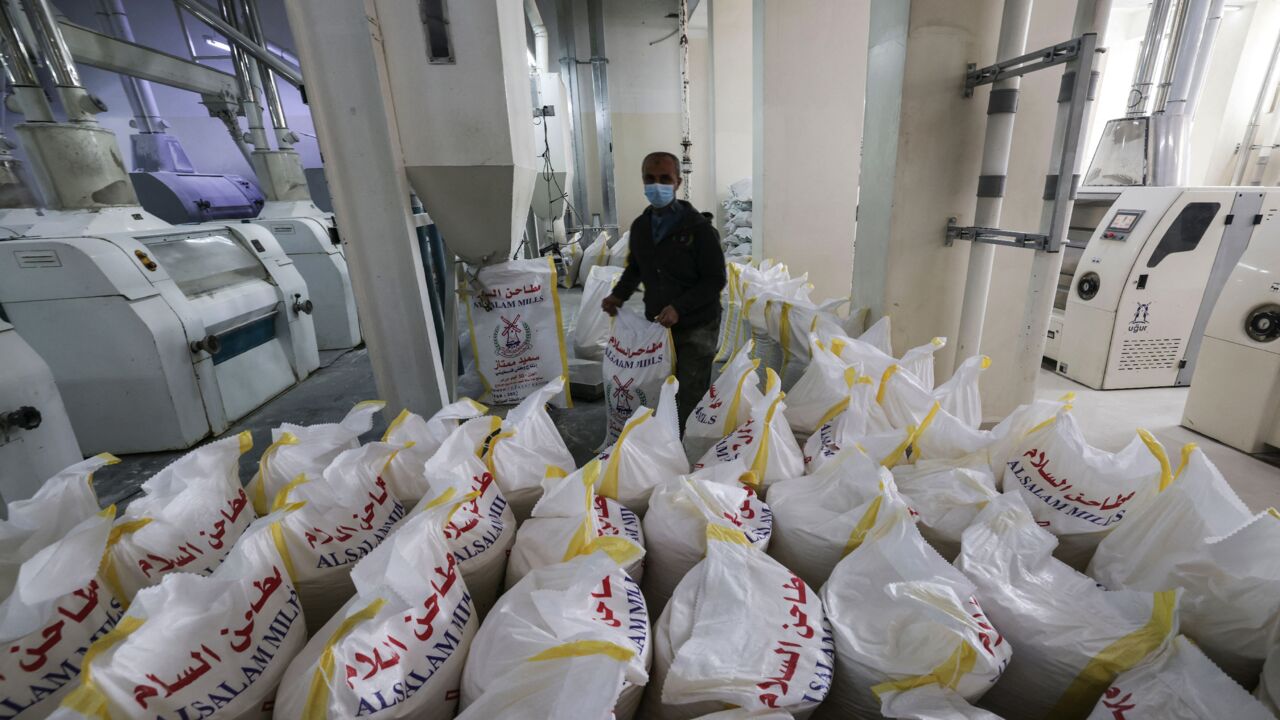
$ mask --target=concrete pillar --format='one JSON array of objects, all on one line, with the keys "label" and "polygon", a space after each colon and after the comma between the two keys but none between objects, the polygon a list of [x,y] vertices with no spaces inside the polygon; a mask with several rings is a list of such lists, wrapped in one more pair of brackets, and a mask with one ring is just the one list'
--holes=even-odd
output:
[{"label": "concrete pillar", "polygon": [[722,203],[729,198],[729,185],[741,179],[751,177],[753,172],[753,40],[752,15],[754,0],[704,0],[709,6],[712,88],[712,106],[715,209],[718,227],[723,228],[725,219]]},{"label": "concrete pillar", "polygon": [[[870,307],[872,320],[885,314],[893,316],[893,346],[900,351],[929,341],[934,336],[953,336],[958,326],[969,249],[963,242],[947,248],[943,243],[948,216],[965,225],[972,223],[986,112],[985,91],[967,99],[962,94],[966,63],[987,64],[993,62],[1002,6],[1001,0],[894,0],[872,3],[870,15],[857,243],[853,277],[854,305]],[[953,343],[938,354],[937,367],[953,367]]]},{"label": "concrete pillar", "polygon": [[859,178],[859,145],[862,138],[863,102],[867,76],[867,21],[871,0],[754,0],[754,92],[757,111],[752,130],[755,140],[755,166],[753,170],[753,238],[758,254],[787,263],[795,274],[808,271],[815,300],[849,295]]}]

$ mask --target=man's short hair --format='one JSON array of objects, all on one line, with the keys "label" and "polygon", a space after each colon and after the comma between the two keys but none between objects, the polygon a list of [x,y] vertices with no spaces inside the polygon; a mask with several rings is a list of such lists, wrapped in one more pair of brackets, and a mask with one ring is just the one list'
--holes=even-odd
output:
[{"label": "man's short hair", "polygon": [[654,160],[661,159],[669,160],[679,173],[680,169],[680,160],[675,154],[665,151],[655,151],[647,154],[642,162],[642,168]]}]

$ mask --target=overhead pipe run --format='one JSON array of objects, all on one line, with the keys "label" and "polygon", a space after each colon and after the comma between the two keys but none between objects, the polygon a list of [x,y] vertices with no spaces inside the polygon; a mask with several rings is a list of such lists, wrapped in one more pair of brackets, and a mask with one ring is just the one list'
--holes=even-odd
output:
[{"label": "overhead pipe run", "polygon": [[51,5],[47,0],[23,0],[28,19],[38,39],[42,54],[57,86],[57,90],[68,120],[72,122],[92,121],[93,115],[105,111],[106,107],[102,102],[88,93],[83,86],[71,53],[62,36]]},{"label": "overhead pipe run", "polygon": [[[277,147],[282,150],[290,148],[298,141],[298,137],[289,129],[287,119],[279,93],[274,73],[269,67],[261,66],[259,70],[269,116],[273,127],[276,132]],[[256,0],[241,0],[241,7],[250,36],[259,44],[264,47],[268,45],[266,37],[262,28]]]},{"label": "overhead pipe run", "polygon": [[[139,132],[149,134],[165,132],[167,125],[160,113],[150,83],[124,74],[119,77],[134,115],[136,126]],[[100,0],[99,5],[106,26],[112,35],[127,42],[135,43],[135,37],[122,0]]]},{"label": "overhead pipe run", "polygon": [[613,147],[612,118],[608,80],[608,60],[606,55],[604,21],[604,13],[601,0],[587,0],[588,15],[596,125],[597,149],[600,164],[602,223],[603,227],[616,229],[618,225],[615,185],[615,173]]},{"label": "overhead pipe run", "polygon": [[1127,111],[1127,117],[1140,117],[1148,114],[1151,97],[1151,91],[1155,70],[1160,58],[1164,35],[1174,0],[1152,0],[1149,17],[1135,71],[1133,86],[1130,92]]},{"label": "overhead pipe run", "polygon": [[538,72],[544,74],[549,72],[549,57],[548,34],[547,29],[535,0],[524,0],[525,12],[530,24],[535,40],[535,61]]},{"label": "overhead pipe run", "polygon": [[1170,45],[1165,75],[1168,83],[1162,83],[1157,112],[1151,126],[1151,184],[1158,186],[1178,186],[1187,184],[1189,172],[1188,149],[1190,122],[1198,97],[1197,77],[1201,84],[1218,24],[1211,12],[1215,4],[1220,18],[1223,0],[1183,0],[1177,19],[1177,30]]},{"label": "overhead pipe run", "polygon": [[4,68],[8,82],[14,93],[13,97],[26,122],[54,122],[53,110],[41,86],[32,61],[32,54],[18,30],[10,3],[0,0],[0,40],[3,44]]},{"label": "overhead pipe run", "polygon": [[179,5],[190,12],[203,22],[222,33],[229,42],[245,51],[258,61],[264,64],[292,85],[301,89],[303,85],[302,75],[281,59],[253,40],[248,36],[222,19],[216,12],[198,0],[175,0]]}]

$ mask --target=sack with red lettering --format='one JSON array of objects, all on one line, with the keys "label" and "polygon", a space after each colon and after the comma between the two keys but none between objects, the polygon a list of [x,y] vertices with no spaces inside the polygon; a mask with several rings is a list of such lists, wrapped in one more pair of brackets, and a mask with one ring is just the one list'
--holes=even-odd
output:
[{"label": "sack with red lettering", "polygon": [[143,483],[143,495],[133,500],[117,522],[109,542],[104,574],[113,591],[127,603],[141,588],[157,584],[163,575],[176,571],[208,575],[218,566],[247,527],[257,517],[240,482],[239,457],[253,446],[250,433],[246,431],[236,436],[209,443],[186,454]]},{"label": "sack with red lettering", "polygon": [[354,593],[350,572],[353,565],[384,540],[405,515],[405,508],[390,492],[379,474],[398,448],[392,444],[376,442],[340,454],[319,478],[303,477],[280,492],[273,503],[273,511],[259,521],[268,527],[288,568],[305,612],[307,632],[313,635]]},{"label": "sack with red lettering", "polygon": [[265,449],[259,461],[258,471],[247,486],[255,510],[260,516],[269,513],[273,501],[280,491],[303,474],[312,479],[320,477],[326,467],[342,452],[359,446],[359,436],[372,429],[374,415],[386,405],[381,401],[364,401],[355,405],[340,422],[302,426],[286,423],[272,430],[272,445]]},{"label": "sack with red lettering", "polygon": [[810,336],[811,359],[806,369],[795,384],[787,393],[786,414],[788,423],[798,438],[806,439],[841,411],[847,403],[850,385],[858,375],[856,367],[847,365],[827,347],[816,336]]},{"label": "sack with red lettering", "polygon": [[1086,568],[1099,542],[1129,515],[1148,504],[1172,479],[1169,462],[1163,446],[1147,431],[1141,429],[1125,449],[1112,453],[1089,446],[1071,413],[1062,410],[1057,416],[1024,436],[1003,469],[1003,489],[1020,492],[1038,523],[1060,539],[1054,555],[1078,570]]},{"label": "sack with red lettering", "polygon": [[649,510],[643,521],[646,549],[643,589],[652,613],[660,613],[684,575],[702,560],[706,551],[706,525],[711,522],[721,522],[738,529],[752,546],[763,551],[768,548],[772,532],[772,511],[750,490],[755,480],[740,459],[729,463],[714,465],[691,474],[668,478],[654,490]]},{"label": "sack with red lettering", "polygon": [[444,529],[445,536],[456,557],[479,615],[482,619],[502,591],[508,553],[516,535],[516,520],[491,473],[473,452],[469,452],[464,443],[457,443],[453,440],[464,436],[458,431],[445,444],[431,462],[440,466],[430,474],[431,494],[423,498],[411,512],[410,516],[452,498],[463,502],[450,517]]},{"label": "sack with red lettering", "polygon": [[523,522],[529,515],[542,493],[542,481],[549,465],[569,473],[576,465],[559,431],[547,412],[546,405],[564,390],[567,378],[561,377],[552,380],[545,386],[529,395],[507,414],[501,425],[501,432],[489,440],[489,463],[504,497],[508,501],[517,520]]},{"label": "sack with red lettering", "polygon": [[1264,664],[1258,687],[1254,691],[1255,697],[1280,718],[1280,643],[1274,644]]},{"label": "sack with red lettering", "polygon": [[605,266],[593,267],[586,278],[573,335],[573,345],[576,358],[588,360],[600,360],[610,337],[611,318],[601,308],[603,299],[611,294],[613,287],[622,274],[622,269]]},{"label": "sack with red lettering", "polygon": [[406,409],[391,422],[381,441],[403,446],[387,467],[384,476],[393,494],[407,506],[412,506],[429,493],[430,486],[424,466],[431,457],[436,454],[444,442],[464,421],[483,416],[488,411],[487,407],[468,398],[464,398],[441,409],[428,420]]},{"label": "sack with red lettering", "polygon": [[1172,483],[1147,505],[1132,514],[1100,543],[1089,567],[1089,574],[1108,587],[1150,591],[1179,587],[1183,589],[1180,610],[1182,630],[1220,667],[1244,687],[1253,687],[1269,650],[1280,638],[1280,565],[1271,554],[1258,549],[1280,547],[1280,518],[1274,511],[1252,514],[1205,455],[1191,444],[1184,449],[1182,465]]},{"label": "sack with red lettering", "polygon": [[787,422],[780,380],[775,372],[769,368],[766,372],[766,389],[761,399],[752,408],[748,419],[704,454],[693,466],[695,470],[741,458],[758,480],[757,492],[766,500],[768,488],[775,481],[802,475],[804,471],[804,457]]},{"label": "sack with red lettering", "polygon": [[[555,378],[568,375],[567,353],[554,257],[510,261],[482,267],[477,271],[475,283],[479,288],[468,286],[461,291],[464,297],[473,350],[485,392],[478,400],[504,405],[517,403]],[[559,407],[572,407],[570,394],[567,387],[553,401]]]},{"label": "sack with red lettering", "polygon": [[928,460],[955,460],[970,464],[981,463],[988,466],[995,477],[998,487],[1004,474],[1005,463],[1023,437],[1035,427],[1052,418],[1072,401],[1074,395],[1070,393],[1055,401],[1039,400],[1018,407],[990,430],[981,430],[941,408],[941,404],[937,402],[919,425],[913,439],[911,452],[913,461]]},{"label": "sack with red lettering", "polygon": [[[124,613],[123,603],[111,592],[99,572],[114,514],[114,507],[104,511],[85,514],[84,493],[92,494],[85,479],[108,460],[100,456],[70,467],[44,485],[34,498],[10,504],[11,520],[0,525],[5,550],[16,551],[3,557],[13,571],[0,579],[0,645],[6,649],[0,653],[0,710],[5,718],[46,718],[79,681],[86,652],[93,641],[109,632]],[[59,531],[56,540],[25,523],[59,506],[67,511],[65,517],[45,515],[50,528]],[[77,498],[60,499],[48,492],[62,490]]]},{"label": "sack with red lettering", "polygon": [[835,650],[830,627],[817,592],[772,558],[754,548],[739,530],[717,523],[707,524],[707,557],[681,580],[654,629],[655,642],[653,675],[646,693],[646,716],[655,720],[694,718],[733,705],[749,710],[781,709],[798,718],[807,718],[828,693],[835,661]]},{"label": "sack with red lettering", "polygon": [[837,565],[820,592],[835,637],[837,657],[835,679],[818,717],[877,717],[881,707],[880,692],[906,689],[937,680],[970,702],[976,701],[995,683],[1010,660],[1011,648],[982,612],[973,583],[930,548],[916,528],[910,509],[898,500],[884,502],[875,521],[866,526],[864,537]]},{"label": "sack with red lettering", "polygon": [[[497,601],[478,631],[466,662],[461,689],[464,710],[501,686],[503,677],[535,663],[570,642],[574,652],[610,644],[632,651],[625,664],[624,683],[613,710],[617,720],[630,720],[636,711],[647,679],[650,659],[649,616],[638,584],[606,553],[594,552],[533,570]],[[521,718],[582,717],[576,714],[553,716],[530,714]]]},{"label": "sack with red lettering", "polygon": [[93,473],[101,467],[120,462],[113,455],[103,453],[67,467],[46,481],[32,497],[7,503],[6,519],[0,519],[0,588],[11,589],[17,580],[20,567],[39,551],[60,539],[79,523],[99,513],[100,509],[98,499],[92,485]]},{"label": "sack with red lettering", "polygon": [[457,503],[446,502],[424,512],[418,512],[350,570],[356,594],[316,633],[292,662],[282,680],[275,704],[275,720],[334,720],[368,716],[430,720],[453,718],[465,658],[478,624],[466,583],[445,538],[444,526]]},{"label": "sack with red lettering", "polygon": [[898,490],[918,517],[918,528],[921,534],[937,552],[950,562],[959,554],[962,533],[989,502],[999,495],[992,475],[984,460],[973,458],[966,460],[954,461],[922,460],[910,465],[896,465],[891,472]]},{"label": "sack with red lettering", "polygon": [[1151,593],[1125,590],[1108,591],[1051,555],[1058,540],[1039,526],[1018,490],[1009,490],[988,504],[962,538],[962,551],[955,564],[974,584],[984,612],[1014,650],[1014,657],[998,682],[983,697],[981,706],[1008,718],[1085,717],[1116,676],[1163,649],[1178,632],[1178,590]]},{"label": "sack with red lettering", "polygon": [[604,447],[612,445],[621,434],[628,420],[642,407],[655,407],[664,382],[675,370],[675,360],[671,330],[656,323],[645,320],[643,316],[623,308],[613,319],[609,341],[603,353],[602,366],[606,398],[606,429]]},{"label": "sack with red lettering", "polygon": [[879,695],[881,702],[880,712],[883,717],[899,720],[1002,720],[999,716],[972,706],[953,690],[934,683],[903,690],[883,690]]},{"label": "sack with red lettering", "polygon": [[926,384],[908,372],[901,372],[901,365],[890,366],[882,376],[877,397],[889,420],[896,427],[920,426],[935,406],[963,422],[966,426],[977,429],[983,420],[979,389],[979,379],[983,371],[991,365],[987,356],[973,356],[964,361],[947,381],[935,388]]},{"label": "sack with red lettering", "polygon": [[617,501],[643,518],[649,506],[649,499],[655,487],[665,479],[689,473],[689,463],[680,440],[676,400],[679,383],[672,375],[662,385],[656,411],[643,406],[627,421],[617,441],[596,458],[604,464],[595,491],[600,495]]},{"label": "sack with red lettering", "polygon": [[856,448],[849,448],[842,451],[814,474],[780,481],[771,488],[769,500],[774,526],[768,554],[794,572],[812,587],[820,587],[830,575],[833,568],[852,550],[875,521],[886,502],[902,502],[890,471]]},{"label": "sack with red lettering", "polygon": [[625,683],[627,663],[637,653],[632,648],[609,642],[585,645],[570,642],[550,648],[530,658],[487,685],[486,691],[459,716],[456,720],[541,720],[549,718],[583,718],[587,720],[611,720],[616,717],[613,712]]},{"label": "sack with red lettering", "polygon": [[714,444],[747,420],[750,410],[761,398],[757,370],[761,361],[752,358],[753,346],[749,339],[746,344],[733,354],[694,409],[686,418],[684,443],[688,457],[699,458]]},{"label": "sack with red lettering", "polygon": [[869,376],[858,376],[847,388],[845,400],[839,413],[827,420],[805,441],[804,452],[807,473],[816,473],[845,448],[859,448],[888,468],[906,460],[907,451],[912,442],[914,429],[910,428],[893,428],[876,399],[876,386]]},{"label": "sack with red lettering", "polygon": [[1218,720],[1225,717],[1234,720],[1274,720],[1274,715],[1221,670],[1191,641],[1179,634],[1162,652],[1119,675],[1105,692],[1087,720]]},{"label": "sack with red lettering", "polygon": [[96,641],[85,656],[82,680],[53,717],[101,720],[125,720],[133,718],[190,718],[214,716],[239,720],[266,720],[271,717],[276,688],[291,660],[307,642],[302,611],[285,563],[276,550],[268,529],[256,524],[240,538],[222,565],[208,577],[181,572],[164,575],[159,585],[142,589],[114,629]]},{"label": "sack with red lettering", "polygon": [[700,716],[698,720],[791,720],[794,716],[786,712],[769,709],[747,710],[740,708],[734,708]]},{"label": "sack with red lettering", "polygon": [[568,476],[551,467],[543,484],[544,493],[528,520],[520,524],[508,561],[505,583],[508,590],[531,571],[539,567],[567,561],[576,556],[602,550],[639,582],[643,572],[644,542],[640,519],[634,513],[614,500],[595,493],[594,489],[601,473],[601,461],[594,460]]},{"label": "sack with red lettering", "polygon": [[630,246],[629,248],[630,235],[629,230],[624,232],[620,239],[609,249],[609,264],[612,266],[625,268],[628,262],[630,254]]}]

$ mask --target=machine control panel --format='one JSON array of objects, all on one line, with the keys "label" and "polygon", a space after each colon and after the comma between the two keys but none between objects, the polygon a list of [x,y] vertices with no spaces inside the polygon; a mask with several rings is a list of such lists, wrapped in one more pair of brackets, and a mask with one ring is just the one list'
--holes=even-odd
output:
[{"label": "machine control panel", "polygon": [[1134,228],[1144,212],[1143,210],[1117,210],[1102,236],[1106,240],[1125,241]]}]

